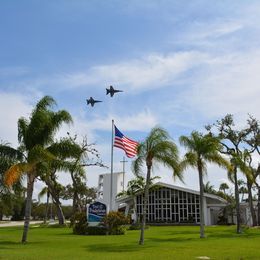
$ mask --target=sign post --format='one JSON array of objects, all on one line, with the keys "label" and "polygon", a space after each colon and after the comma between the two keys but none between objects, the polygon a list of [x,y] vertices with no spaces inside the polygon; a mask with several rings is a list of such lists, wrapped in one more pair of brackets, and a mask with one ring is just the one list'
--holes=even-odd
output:
[{"label": "sign post", "polygon": [[90,204],[87,209],[87,221],[90,227],[91,226],[97,226],[106,215],[107,213],[107,208],[106,204],[99,202],[95,202],[91,204]]}]

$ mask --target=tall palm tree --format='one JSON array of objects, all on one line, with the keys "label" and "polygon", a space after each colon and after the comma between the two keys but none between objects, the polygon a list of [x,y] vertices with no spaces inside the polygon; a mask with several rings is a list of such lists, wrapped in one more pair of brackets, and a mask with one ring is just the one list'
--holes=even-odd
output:
[{"label": "tall palm tree", "polygon": [[49,204],[50,194],[49,190],[47,186],[46,186],[39,192],[38,196],[39,204],[41,199],[41,198],[46,195],[47,200],[46,201],[45,211],[44,220],[44,224],[46,224],[48,218]]},{"label": "tall palm tree", "polygon": [[70,138],[62,138],[62,139],[52,144],[45,149],[49,152],[55,156],[55,160],[53,160],[39,164],[39,175],[40,179],[46,183],[49,192],[52,198],[54,204],[57,210],[57,213],[60,226],[61,225],[65,224],[65,217],[61,206],[60,195],[65,189],[58,181],[57,171],[61,170],[64,171],[70,171],[75,168],[74,166],[73,159],[78,156],[82,152],[80,146],[70,140]]},{"label": "tall palm tree", "polygon": [[27,242],[27,237],[31,212],[32,198],[35,178],[38,176],[38,167],[40,163],[53,160],[55,157],[52,153],[47,150],[47,147],[54,142],[54,136],[63,123],[71,123],[72,119],[68,111],[62,110],[56,112],[52,110],[52,106],[56,104],[53,98],[49,96],[45,96],[38,102],[32,112],[29,120],[21,117],[18,121],[18,140],[26,158],[26,162],[13,165],[5,174],[5,180],[8,185],[12,185],[22,174],[27,174],[27,195],[25,213],[25,219],[22,239],[22,243]]},{"label": "tall palm tree", "polygon": [[[117,194],[117,197],[120,197],[127,196],[131,198],[133,205],[132,207],[134,216],[135,216],[134,223],[135,223],[138,221],[136,217],[137,217],[136,208],[136,197],[137,193],[144,192],[146,181],[145,183],[145,179],[143,176],[137,175],[136,178],[133,179],[129,181],[127,185],[127,189]],[[159,176],[155,176],[150,178],[150,186],[153,184],[154,180],[160,178]],[[126,212],[126,216],[128,214],[127,210]]]},{"label": "tall palm tree", "polygon": [[228,184],[226,183],[221,183],[219,189],[219,190],[223,190],[223,191],[226,196],[226,190],[230,189],[229,188]]},{"label": "tall palm tree", "polygon": [[146,165],[147,172],[146,175],[146,182],[144,190],[144,203],[142,219],[140,239],[138,244],[143,245],[144,243],[144,231],[146,219],[148,196],[150,184],[151,174],[152,167],[154,162],[159,162],[173,170],[173,175],[181,179],[182,177],[179,162],[178,150],[176,145],[170,138],[169,134],[163,129],[159,127],[154,127],[144,141],[139,144],[137,150],[137,158],[133,162],[133,170],[136,175],[140,174],[143,166]]},{"label": "tall palm tree", "polygon": [[214,189],[214,185],[211,185],[209,181],[204,185],[203,184],[203,189],[205,193],[216,194],[216,190]]},{"label": "tall palm tree", "polygon": [[[23,193],[22,178],[21,178],[17,181],[16,185],[13,186],[12,189],[5,184],[4,179],[5,181],[4,174],[8,168],[9,169],[11,165],[22,161],[23,157],[22,153],[18,150],[11,147],[8,143],[0,141],[0,219],[1,221],[5,210],[14,211],[14,217],[17,215],[19,206],[21,206],[24,198],[23,197]],[[18,206],[14,207],[14,204],[18,202]]]},{"label": "tall palm tree", "polygon": [[205,237],[204,230],[205,219],[204,218],[204,203],[203,199],[204,195],[203,184],[203,176],[207,173],[207,168],[206,164],[207,162],[211,163],[215,163],[222,167],[228,167],[228,162],[220,155],[218,151],[220,148],[220,144],[218,139],[209,135],[204,135],[196,131],[192,131],[191,136],[181,136],[180,141],[181,145],[182,145],[188,149],[188,151],[185,155],[182,165],[183,169],[187,168],[189,166],[198,170],[199,177],[200,197],[200,237],[203,238]]}]

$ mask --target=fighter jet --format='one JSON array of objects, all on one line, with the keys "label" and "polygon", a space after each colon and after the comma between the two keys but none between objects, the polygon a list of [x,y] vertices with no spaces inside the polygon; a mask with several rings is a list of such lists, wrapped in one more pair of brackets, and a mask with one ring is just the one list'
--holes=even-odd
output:
[{"label": "fighter jet", "polygon": [[91,97],[90,98],[85,101],[87,101],[87,105],[89,105],[89,104],[93,107],[95,103],[101,102],[103,101],[95,100]]},{"label": "fighter jet", "polygon": [[117,90],[112,87],[114,86],[110,86],[109,90],[107,87],[106,90],[106,95],[110,94],[110,95],[112,98],[114,94],[120,92],[124,92],[121,90]]}]

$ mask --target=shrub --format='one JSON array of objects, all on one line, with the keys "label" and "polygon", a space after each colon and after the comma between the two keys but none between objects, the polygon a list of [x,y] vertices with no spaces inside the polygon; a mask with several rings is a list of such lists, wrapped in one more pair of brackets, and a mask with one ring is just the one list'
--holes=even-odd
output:
[{"label": "shrub", "polygon": [[88,226],[86,229],[86,234],[89,235],[106,235],[107,231],[105,227],[101,226]]},{"label": "shrub", "polygon": [[[140,223],[136,223],[131,225],[128,227],[128,230],[140,230],[141,228],[141,224]],[[145,229],[148,229],[150,227],[147,225],[145,225]]]},{"label": "shrub", "polygon": [[109,235],[120,235],[125,233],[125,229],[124,225],[131,223],[129,217],[124,217],[126,216],[122,213],[120,212],[110,211],[103,219],[103,224],[106,228]]},{"label": "shrub", "polygon": [[70,227],[74,228],[73,229],[73,232],[74,234],[85,235],[87,232],[88,225],[86,215],[84,212],[77,212],[72,216],[70,220],[71,220]]}]

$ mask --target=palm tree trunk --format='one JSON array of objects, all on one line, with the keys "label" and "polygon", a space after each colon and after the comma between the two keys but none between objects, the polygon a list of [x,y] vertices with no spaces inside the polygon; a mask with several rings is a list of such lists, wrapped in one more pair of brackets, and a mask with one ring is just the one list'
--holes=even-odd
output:
[{"label": "palm tree trunk", "polygon": [[[73,193],[73,214],[75,214],[77,212],[82,212],[83,208],[80,202],[79,195],[78,197],[78,192],[75,190]],[[74,189],[76,189],[76,186],[74,186]]]},{"label": "palm tree trunk", "polygon": [[150,183],[151,169],[151,165],[147,166],[147,170],[146,183],[144,191],[144,196],[143,211],[141,227],[141,231],[140,236],[139,245],[143,245],[144,243],[144,233],[146,221],[147,207],[148,202],[149,188]]},{"label": "palm tree trunk", "polygon": [[258,226],[260,226],[260,185],[258,188],[258,205],[257,203],[258,207],[257,217],[258,221]]},{"label": "palm tree trunk", "polygon": [[34,184],[34,175],[33,173],[29,173],[27,177],[27,196],[26,200],[25,215],[24,227],[22,239],[21,243],[26,243],[27,241],[27,236],[29,228],[29,224],[31,215],[32,199]]},{"label": "palm tree trunk", "polygon": [[132,224],[136,224],[138,221],[137,217],[136,204],[136,196],[134,196],[133,199],[133,213],[135,217],[134,223]]},{"label": "palm tree trunk", "polygon": [[257,223],[256,216],[253,204],[252,190],[252,186],[251,184],[247,182],[248,196],[248,201],[250,209],[252,221],[252,226],[257,226]]},{"label": "palm tree trunk", "polygon": [[200,238],[205,238],[204,227],[205,223],[204,216],[204,198],[203,181],[203,174],[201,165],[199,163],[198,167],[199,177],[200,195]]},{"label": "palm tree trunk", "polygon": [[63,213],[63,211],[61,207],[61,204],[59,203],[55,203],[57,211],[58,221],[59,221],[59,225],[64,225],[65,223],[65,217]]},{"label": "palm tree trunk", "polygon": [[47,194],[47,198],[45,211],[44,224],[46,224],[48,216],[49,202],[49,198],[50,194],[48,189]]},{"label": "palm tree trunk", "polygon": [[237,168],[235,165],[234,170],[234,174],[235,190],[235,195],[236,207],[237,223],[237,233],[240,234],[241,232],[241,225],[240,210],[239,193],[239,191],[237,179]]},{"label": "palm tree trunk", "polygon": [[53,201],[56,207],[57,213],[59,224],[60,225],[64,225],[65,223],[65,219],[61,205],[61,203],[58,197],[54,195],[56,195],[57,194],[52,194]]},{"label": "palm tree trunk", "polygon": [[64,225],[65,223],[65,219],[61,205],[61,202],[60,202],[58,194],[57,194],[55,189],[51,182],[48,180],[46,180],[46,184],[48,185],[49,190],[52,197],[52,200],[55,206],[56,206],[58,219],[60,225]]}]

